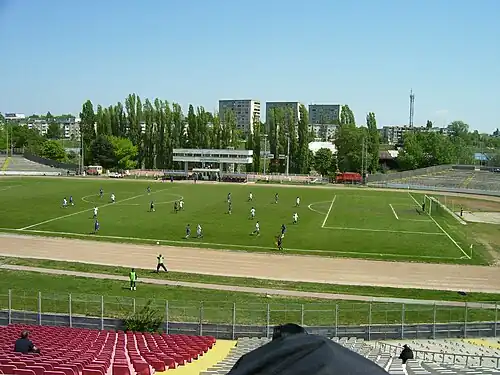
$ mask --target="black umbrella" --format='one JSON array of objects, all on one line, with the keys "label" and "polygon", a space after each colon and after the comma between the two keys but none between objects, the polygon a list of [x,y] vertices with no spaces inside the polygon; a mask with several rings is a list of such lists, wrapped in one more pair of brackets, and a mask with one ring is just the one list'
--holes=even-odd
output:
[{"label": "black umbrella", "polygon": [[241,357],[227,375],[278,375],[282,374],[291,375],[376,375],[389,374],[373,362],[325,337],[316,335],[309,335],[305,332],[281,336],[268,343]]}]

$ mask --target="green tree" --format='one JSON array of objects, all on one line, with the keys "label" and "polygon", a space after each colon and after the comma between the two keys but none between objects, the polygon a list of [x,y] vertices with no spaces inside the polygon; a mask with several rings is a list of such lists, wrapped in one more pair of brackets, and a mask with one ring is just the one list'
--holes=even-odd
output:
[{"label": "green tree", "polygon": [[378,170],[379,164],[380,140],[380,135],[377,126],[376,120],[375,113],[369,112],[366,118],[367,129],[368,133],[367,152],[370,159],[367,164],[367,168],[370,173],[374,173]]},{"label": "green tree", "polygon": [[94,163],[101,166],[106,169],[110,169],[116,166],[114,149],[113,145],[107,137],[100,134],[93,142],[91,146],[91,150],[93,158]]},{"label": "green tree", "polygon": [[137,165],[137,161],[135,160],[136,156],[137,158],[138,150],[137,146],[133,145],[130,139],[111,136],[110,135],[109,140],[111,144],[114,155],[115,162],[115,166],[121,170],[127,170],[134,169]]},{"label": "green tree", "polygon": [[360,172],[362,165],[362,149],[363,141],[366,136],[366,128],[359,128],[352,124],[339,125],[335,141],[335,145],[337,149],[337,154],[338,168],[344,172]]},{"label": "green tree", "polygon": [[344,105],[341,107],[340,120],[340,125],[355,125],[355,119],[354,114],[348,105]]},{"label": "green tree", "polygon": [[310,140],[308,128],[308,111],[304,105],[300,105],[299,112],[300,113],[298,127],[298,139],[297,162],[297,170],[299,174],[307,174],[310,169],[310,164],[311,160],[308,153],[309,149],[309,144]]},{"label": "green tree", "polygon": [[44,158],[61,162],[66,160],[66,154],[64,149],[61,144],[53,140],[46,140],[42,145],[40,151],[40,156]]},{"label": "green tree", "polygon": [[323,176],[326,176],[330,174],[335,171],[336,166],[336,162],[333,154],[330,149],[324,148],[320,148],[314,156],[314,169]]},{"label": "green tree", "polygon": [[195,113],[194,107],[191,105],[189,105],[187,117],[187,125],[188,123],[187,132],[188,144],[189,148],[196,148],[198,147],[197,140],[197,117]]},{"label": "green tree", "polygon": [[432,129],[433,128],[433,124],[432,121],[428,120],[427,120],[426,124],[426,128],[428,129]]},{"label": "green tree", "polygon": [[261,158],[261,126],[260,121],[254,118],[253,121],[253,134],[251,134],[252,138],[253,161],[252,170],[254,172],[260,172]]},{"label": "green tree", "polygon": [[85,151],[84,158],[84,163],[88,165],[92,159],[92,155],[91,146],[93,142],[96,138],[96,134],[95,129],[96,118],[92,102],[88,100],[82,105],[82,110],[80,114],[80,133],[83,141],[84,151]]},{"label": "green tree", "polygon": [[61,139],[63,134],[61,126],[57,123],[55,122],[51,122],[48,126],[46,136],[49,139]]}]

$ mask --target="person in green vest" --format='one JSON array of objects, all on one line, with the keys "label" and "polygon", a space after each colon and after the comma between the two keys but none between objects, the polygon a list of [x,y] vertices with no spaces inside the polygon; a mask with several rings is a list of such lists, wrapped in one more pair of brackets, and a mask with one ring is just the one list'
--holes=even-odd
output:
[{"label": "person in green vest", "polygon": [[165,272],[169,272],[164,264],[164,258],[162,254],[159,254],[157,257],[157,265],[156,272],[159,273],[161,267]]},{"label": "person in green vest", "polygon": [[130,274],[129,272],[130,284],[130,290],[136,290],[136,287],[137,275],[134,268],[132,268]]}]

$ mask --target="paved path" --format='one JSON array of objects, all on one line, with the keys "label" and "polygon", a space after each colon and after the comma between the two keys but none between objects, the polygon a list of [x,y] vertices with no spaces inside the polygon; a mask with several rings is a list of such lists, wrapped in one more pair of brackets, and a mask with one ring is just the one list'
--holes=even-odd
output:
[{"label": "paved path", "polygon": [[[139,277],[138,282],[149,284],[175,286],[213,290],[218,290],[232,292],[240,292],[265,295],[268,296],[281,296],[305,298],[313,298],[333,300],[346,300],[368,302],[397,303],[402,304],[421,304],[441,306],[446,306],[461,307],[465,306],[465,302],[447,301],[417,300],[413,299],[375,297],[344,294],[340,294],[273,289],[215,284],[188,282],[181,282],[173,280],[157,279]],[[19,271],[35,272],[47,274],[90,278],[97,279],[104,279],[122,281],[126,283],[129,281],[128,277],[108,274],[82,272],[44,268],[3,264],[0,269]],[[467,306],[471,308],[485,308],[494,309],[498,306],[494,304],[480,303],[468,303]]]}]

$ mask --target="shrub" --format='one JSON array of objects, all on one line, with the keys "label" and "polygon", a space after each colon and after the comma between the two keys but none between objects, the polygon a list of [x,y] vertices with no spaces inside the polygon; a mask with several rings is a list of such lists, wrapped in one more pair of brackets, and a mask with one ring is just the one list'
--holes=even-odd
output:
[{"label": "shrub", "polygon": [[144,307],[139,311],[131,315],[124,319],[125,331],[144,332],[148,332],[152,333],[156,332],[160,332],[163,321],[161,314],[151,306],[152,301],[148,301]]}]

